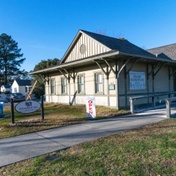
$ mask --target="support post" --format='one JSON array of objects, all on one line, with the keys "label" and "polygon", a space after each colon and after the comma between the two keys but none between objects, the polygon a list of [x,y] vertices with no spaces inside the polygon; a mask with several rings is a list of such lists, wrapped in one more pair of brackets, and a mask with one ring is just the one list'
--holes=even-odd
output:
[{"label": "support post", "polygon": [[166,114],[167,118],[170,118],[171,116],[170,101],[170,99],[166,99]]},{"label": "support post", "polygon": [[116,99],[117,97],[116,102],[116,107],[119,111],[119,78],[117,76],[116,81]]},{"label": "support post", "polygon": [[153,94],[152,99],[152,107],[155,108],[155,96]]},{"label": "support post", "polygon": [[10,99],[11,105],[11,123],[14,124],[15,123],[14,114],[14,102],[13,98]]},{"label": "support post", "polygon": [[130,103],[130,110],[133,115],[135,113],[134,108],[134,99],[132,98],[129,99]]}]

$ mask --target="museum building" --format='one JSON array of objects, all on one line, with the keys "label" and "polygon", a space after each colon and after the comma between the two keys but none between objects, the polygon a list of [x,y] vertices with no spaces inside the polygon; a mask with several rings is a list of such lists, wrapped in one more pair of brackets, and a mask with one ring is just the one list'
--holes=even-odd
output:
[{"label": "museum building", "polygon": [[129,108],[129,98],[132,97],[138,99],[137,104],[145,104],[155,102],[155,103],[163,101],[165,98],[174,96],[176,89],[176,82],[175,78],[176,72],[176,44],[151,49],[149,50],[145,50],[131,43],[127,40],[123,38],[115,38],[83,30],[79,30],[64,55],[59,64],[55,66],[32,72],[33,75],[40,75],[45,81],[45,86],[46,102],[50,102],[70,104],[85,104],[87,97],[94,97],[95,99],[96,105],[112,107],[119,109],[122,108]]}]

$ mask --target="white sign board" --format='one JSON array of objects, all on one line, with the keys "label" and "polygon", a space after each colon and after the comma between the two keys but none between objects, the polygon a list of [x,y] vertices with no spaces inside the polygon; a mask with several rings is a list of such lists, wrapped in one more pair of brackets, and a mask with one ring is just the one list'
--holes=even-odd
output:
[{"label": "white sign board", "polygon": [[89,118],[96,118],[96,111],[95,102],[95,98],[96,97],[91,96],[87,97],[86,102],[86,117]]},{"label": "white sign board", "polygon": [[31,113],[37,111],[40,107],[40,103],[36,101],[31,101],[33,100],[29,101],[23,101],[19,103],[15,106],[16,111],[21,113],[28,114],[26,113]]},{"label": "white sign board", "polygon": [[136,72],[130,71],[129,74],[130,86],[130,90],[142,90],[146,88],[146,83],[145,79],[146,81],[145,76],[145,72]]}]

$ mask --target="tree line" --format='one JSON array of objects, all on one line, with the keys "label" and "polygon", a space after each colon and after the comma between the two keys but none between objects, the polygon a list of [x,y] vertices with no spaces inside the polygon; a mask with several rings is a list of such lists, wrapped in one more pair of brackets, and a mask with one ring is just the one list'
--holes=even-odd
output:
[{"label": "tree line", "polygon": [[[0,36],[0,88],[3,84],[4,85],[12,84],[13,79],[19,77],[23,76],[24,77],[28,76],[28,72],[27,72],[23,69],[22,71],[21,69],[21,64],[27,59],[23,57],[23,53],[21,53],[21,49],[19,47],[18,49],[18,44],[11,36],[6,34],[7,33],[2,33]],[[49,67],[59,64],[59,59],[55,58],[53,59],[41,60],[38,64],[34,66],[34,71],[35,71]],[[36,75],[36,76],[33,77],[33,79],[38,80],[38,83],[35,89],[34,88],[34,93],[38,96],[44,94],[44,82],[41,81],[40,77]]]}]

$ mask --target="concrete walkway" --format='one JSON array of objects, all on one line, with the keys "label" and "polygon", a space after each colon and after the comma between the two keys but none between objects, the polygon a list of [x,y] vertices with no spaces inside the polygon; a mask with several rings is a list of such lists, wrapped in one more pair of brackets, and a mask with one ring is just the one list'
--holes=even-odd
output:
[{"label": "concrete walkway", "polygon": [[146,112],[140,113],[133,115],[127,115],[115,118],[106,119],[102,120],[97,120],[86,122],[88,123],[67,126],[65,127],[57,128],[29,134],[3,139],[0,140],[0,167],[4,166],[20,161],[41,155],[55,151],[67,148],[74,145],[78,144],[98,138],[120,132],[126,130],[137,128],[141,126],[166,119],[166,109],[160,109],[158,110],[151,110]]}]

